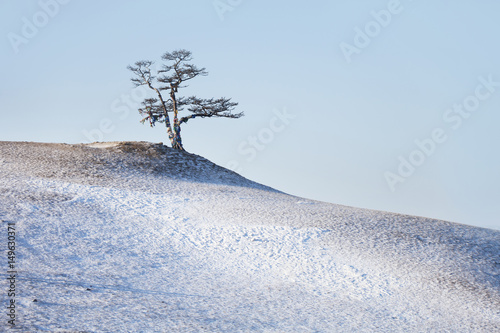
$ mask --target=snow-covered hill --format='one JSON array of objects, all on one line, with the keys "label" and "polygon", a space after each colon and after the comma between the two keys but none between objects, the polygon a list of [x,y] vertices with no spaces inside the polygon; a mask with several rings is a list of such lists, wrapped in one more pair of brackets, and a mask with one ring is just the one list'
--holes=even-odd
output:
[{"label": "snow-covered hill", "polygon": [[[199,156],[172,150],[161,145],[142,142],[108,143],[82,145],[0,142],[0,214],[4,247],[6,251],[9,223],[16,227],[16,322],[22,332],[65,331],[105,332],[493,332],[500,332],[500,232],[425,218],[359,209],[294,197],[250,181]],[[3,251],[1,294],[2,306],[8,306],[7,252]],[[7,311],[1,311],[2,327],[7,328]]]}]

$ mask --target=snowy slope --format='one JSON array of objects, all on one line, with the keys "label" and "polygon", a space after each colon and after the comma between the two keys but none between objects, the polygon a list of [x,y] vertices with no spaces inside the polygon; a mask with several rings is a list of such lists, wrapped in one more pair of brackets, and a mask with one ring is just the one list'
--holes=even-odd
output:
[{"label": "snowy slope", "polygon": [[[17,284],[18,322],[23,332],[66,331],[107,332],[295,332],[491,332],[500,331],[500,232],[425,218],[359,209],[294,197],[250,181],[199,156],[172,150],[161,145],[142,142],[81,145],[0,142],[0,216],[5,243],[7,238],[7,224],[15,222],[17,230]],[[7,290],[7,268],[2,268],[1,290]],[[2,307],[7,304],[7,294],[1,292]],[[1,323],[4,328],[8,318],[4,313]]]}]

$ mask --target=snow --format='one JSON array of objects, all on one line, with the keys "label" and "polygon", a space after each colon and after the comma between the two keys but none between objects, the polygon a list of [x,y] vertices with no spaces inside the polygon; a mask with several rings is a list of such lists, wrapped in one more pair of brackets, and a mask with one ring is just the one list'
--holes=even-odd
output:
[{"label": "snow", "polygon": [[[151,332],[406,332],[437,331],[462,332],[491,332],[500,331],[500,232],[426,218],[360,209],[294,197],[248,180],[199,156],[172,150],[162,145],[143,142],[124,142],[78,145],[0,142],[0,216],[5,237],[7,222],[15,222],[17,230],[18,306],[18,324],[22,331]],[[7,268],[1,272],[3,290],[7,289]],[[6,305],[6,292],[1,293],[2,306]]]},{"label": "snow", "polygon": [[120,144],[120,142],[93,142],[95,143],[90,143],[85,145],[85,146],[94,148],[98,148],[102,149],[107,148],[118,147]]}]

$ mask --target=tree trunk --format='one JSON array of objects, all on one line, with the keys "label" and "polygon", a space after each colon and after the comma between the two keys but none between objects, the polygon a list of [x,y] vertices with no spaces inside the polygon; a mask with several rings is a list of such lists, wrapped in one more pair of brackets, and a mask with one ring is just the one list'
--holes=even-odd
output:
[{"label": "tree trunk", "polygon": [[[149,84],[149,87],[154,90],[155,90],[158,96],[163,107],[163,108],[165,115],[165,124],[167,129],[167,133],[172,147],[178,147],[178,145],[175,140],[176,136],[172,130],[172,125],[171,127],[170,119],[168,115],[168,111],[166,107],[165,108],[165,103],[161,94],[159,90],[153,87]],[[182,143],[181,145],[181,150],[182,148]],[[174,118],[174,122],[175,124],[175,120]],[[178,149],[180,148],[176,148],[174,149]]]},{"label": "tree trunk", "polygon": [[182,143],[182,141],[180,131],[180,125],[179,121],[178,116],[177,102],[175,94],[176,87],[172,86],[171,87],[170,92],[170,96],[172,100],[173,104],[174,117],[173,120],[173,135],[172,148],[180,150],[184,150]]},{"label": "tree trunk", "polygon": [[177,119],[174,119],[174,131],[175,135],[174,139],[172,143],[172,148],[180,150],[184,150],[180,133],[181,130],[180,129],[179,123]]}]

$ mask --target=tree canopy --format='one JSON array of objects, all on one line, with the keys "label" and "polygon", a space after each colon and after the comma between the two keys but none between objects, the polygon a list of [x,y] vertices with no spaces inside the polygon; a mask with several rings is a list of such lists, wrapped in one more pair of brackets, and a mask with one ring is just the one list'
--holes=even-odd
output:
[{"label": "tree canopy", "polygon": [[[164,62],[159,70],[153,71],[154,62],[147,60],[138,61],[132,66],[127,67],[134,75],[131,80],[135,86],[147,86],[152,92],[153,97],[146,98],[142,101],[141,106],[138,110],[142,117],[141,123],[149,123],[152,128],[157,123],[164,123],[172,148],[184,150],[181,135],[181,126],[191,119],[212,117],[239,118],[244,115],[243,112],[233,113],[234,109],[239,104],[226,97],[204,99],[193,96],[182,96],[178,90],[187,87],[186,82],[199,76],[209,75],[204,68],[199,68],[191,63],[192,55],[190,51],[181,49],[166,53],[161,57]],[[172,121],[169,115],[173,116]]]}]

